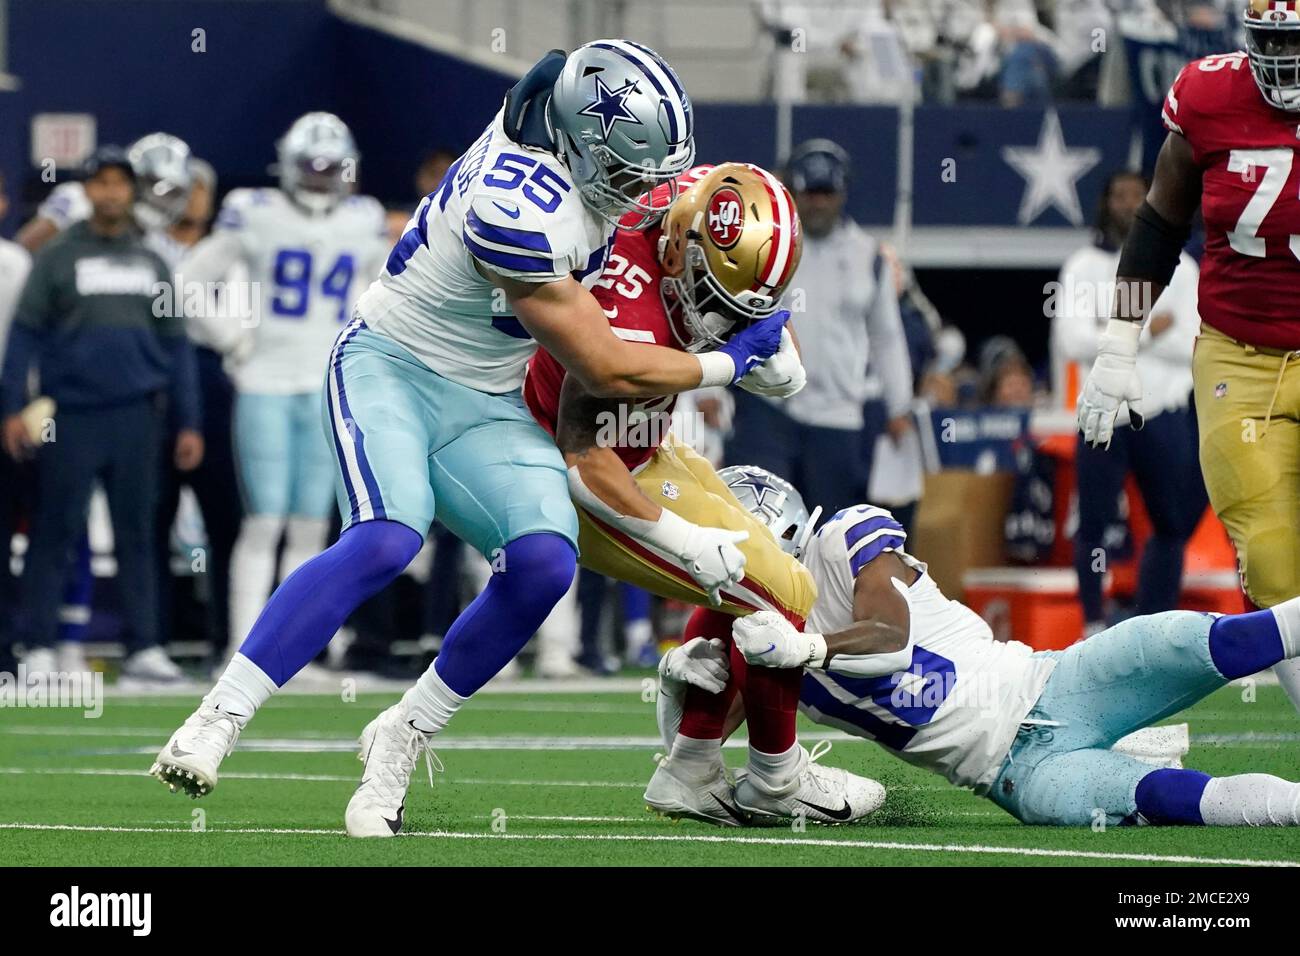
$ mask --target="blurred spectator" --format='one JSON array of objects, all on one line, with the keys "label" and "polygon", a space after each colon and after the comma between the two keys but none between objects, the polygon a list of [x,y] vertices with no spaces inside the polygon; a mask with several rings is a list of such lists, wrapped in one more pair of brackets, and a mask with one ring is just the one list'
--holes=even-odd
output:
[{"label": "blurred spectator", "polygon": [[820,139],[799,144],[788,161],[787,178],[802,220],[804,235],[802,261],[786,300],[795,313],[792,324],[808,374],[808,386],[787,400],[768,400],[737,390],[734,430],[725,452],[728,462],[757,465],[785,477],[801,490],[810,507],[821,505],[829,514],[860,502],[867,491],[870,451],[877,435],[865,431],[864,404],[869,396],[868,361],[872,360],[882,379],[889,434],[897,439],[911,429],[912,374],[891,270],[874,239],[844,215],[849,156],[833,141]]},{"label": "blurred spectator", "polygon": [[[10,543],[14,532],[23,485],[21,465],[0,448],[0,671],[14,672],[14,663],[9,641],[14,614],[15,584],[10,571]],[[0,364],[1,368],[10,326],[19,297],[31,266],[30,255],[20,244],[0,238]],[[0,174],[0,222],[4,219],[8,209],[8,202],[4,179]]]},{"label": "blurred spectator", "polygon": [[798,102],[807,102],[813,89],[819,92],[815,99],[861,103],[898,103],[916,96],[914,67],[897,28],[887,17],[881,0],[823,0],[819,2],[791,2],[787,0],[756,0],[756,15],[773,40],[772,97]]},{"label": "blurred spectator", "polygon": [[1031,408],[1034,403],[1034,381],[1032,369],[1018,344],[1008,336],[1000,335],[991,338],[980,348],[980,405],[1007,408]]},{"label": "blurred spectator", "polygon": [[[1176,607],[1180,593],[1185,545],[1208,504],[1199,466],[1196,420],[1191,403],[1193,345],[1200,325],[1197,310],[1198,267],[1185,251],[1170,283],[1151,308],[1138,356],[1138,373],[1144,387],[1142,412],[1146,423],[1140,432],[1118,426],[1109,449],[1091,448],[1078,436],[1076,453],[1079,525],[1075,540],[1075,564],[1088,634],[1106,626],[1101,587],[1106,568],[1105,528],[1116,520],[1126,477],[1133,473],[1154,529],[1141,558],[1137,614],[1151,614]],[[1065,381],[1082,381],[1082,375],[1068,376],[1068,363],[1078,363],[1086,372],[1095,358],[1098,338],[1111,314],[1119,252],[1150,185],[1139,173],[1117,172],[1108,179],[1099,206],[1095,244],[1075,252],[1062,267],[1059,298],[1052,323],[1052,348],[1059,392],[1066,388]],[[1073,395],[1063,394],[1059,402],[1073,406]]]},{"label": "blurred spectator", "polygon": [[[181,676],[159,645],[156,576],[153,551],[155,512],[166,394],[181,425],[173,451],[178,467],[196,467],[203,455],[194,356],[179,319],[154,315],[158,285],[171,283],[171,269],[146,246],[134,224],[135,174],[123,150],[103,146],[89,161],[83,190],[92,210],[90,220],[73,224],[36,258],[18,305],[0,378],[0,403],[5,450],[16,459],[37,456],[39,499],[33,519],[23,578],[28,615],[26,641],[31,671],[46,672],[55,668],[54,646],[69,551],[84,527],[87,503],[96,478],[104,485],[111,510],[120,589],[127,625],[125,673],[166,680]],[[22,413],[28,397],[29,374],[38,370],[43,393],[55,402],[54,434],[36,435]]]},{"label": "blurred spectator", "polygon": [[1061,95],[1069,99],[1096,100],[1103,52],[1110,41],[1110,34],[1114,27],[1114,18],[1109,0],[1056,0],[1053,27],[1059,42],[1058,49],[1060,60]]},{"label": "blurred spectator", "polygon": [[1002,65],[999,77],[999,102],[1006,107],[1040,105],[1050,101],[1059,68],[1059,62],[1054,48],[1056,37],[1039,22],[1031,0],[997,0],[994,9],[993,21],[998,33],[1002,50]]}]

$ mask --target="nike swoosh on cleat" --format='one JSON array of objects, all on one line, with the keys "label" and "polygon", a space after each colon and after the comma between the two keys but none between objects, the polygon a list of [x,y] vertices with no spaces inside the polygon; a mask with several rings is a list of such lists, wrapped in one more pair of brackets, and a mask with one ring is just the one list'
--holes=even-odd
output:
[{"label": "nike swoosh on cleat", "polygon": [[192,752],[182,750],[177,743],[173,743],[171,750],[172,755],[178,757],[184,757],[192,755]]},{"label": "nike swoosh on cleat", "polygon": [[734,819],[743,824],[748,822],[748,817],[737,808],[729,805],[715,795],[711,795],[715,802],[727,813]]},{"label": "nike swoosh on cleat", "polygon": [[404,806],[397,811],[396,818],[391,820],[386,818],[381,817],[388,826],[391,832],[395,835],[400,831],[402,825],[403,819]]},{"label": "nike swoosh on cleat", "polygon": [[762,654],[766,654],[776,649],[776,645],[774,642],[770,644],[768,648],[761,652]]},{"label": "nike swoosh on cleat", "polygon": [[837,809],[833,809],[820,806],[801,800],[797,801],[810,809],[821,813],[835,820],[845,821],[851,818],[853,812],[851,806],[846,803],[843,807]]},{"label": "nike swoosh on cleat", "polygon": [[493,201],[493,204],[506,215],[513,219],[518,219],[520,215],[520,210],[517,208],[512,208],[505,206],[498,202]]}]

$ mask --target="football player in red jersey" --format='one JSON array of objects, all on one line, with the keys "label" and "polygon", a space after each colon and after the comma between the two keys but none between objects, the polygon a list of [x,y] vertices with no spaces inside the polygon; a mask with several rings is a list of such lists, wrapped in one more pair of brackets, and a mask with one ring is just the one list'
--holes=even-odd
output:
[{"label": "football player in red jersey", "polygon": [[[724,652],[735,616],[772,609],[800,628],[817,595],[810,575],[761,520],[748,511],[708,462],[667,430],[675,397],[634,401],[594,397],[548,353],[540,349],[530,363],[523,396],[537,420],[554,435],[568,465],[570,489],[579,518],[582,565],[662,596],[701,605],[689,622],[680,666],[663,678],[689,681],[681,724],[645,793],[646,804],[663,813],[727,825],[798,817],[829,823],[850,822],[876,809],[885,795],[878,783],[815,763],[794,736],[802,669],[746,669],[744,660],[732,654],[733,683],[727,684]],[[799,262],[801,243],[798,215],[788,193],[775,176],[754,166],[732,163],[692,170],[678,185],[682,191],[660,225],[645,232],[620,231],[594,293],[619,338],[696,352],[712,351],[749,323],[774,314]],[[806,379],[792,338],[787,331],[780,352],[740,381],[749,390],[781,396],[795,393]],[[738,685],[747,705],[750,742],[748,774],[733,786],[722,761],[721,746],[725,718]],[[784,501],[788,492],[773,486],[767,493]]]},{"label": "football player in red jersey", "polygon": [[[1243,15],[1248,50],[1203,58],[1186,65],[1172,86],[1162,112],[1168,135],[1158,157],[1153,182],[1120,257],[1114,310],[1078,404],[1079,424],[1087,441],[1108,446],[1120,407],[1127,404],[1133,426],[1141,428],[1141,386],[1134,367],[1139,333],[1152,303],[1170,280],[1198,205],[1202,210],[1207,236],[1198,290],[1202,327],[1193,359],[1194,398],[1199,425],[1201,466],[1212,505],[1234,541],[1245,595],[1258,607],[1271,607],[1300,593],[1300,301],[1300,168],[1295,151],[1300,141],[1300,7],[1296,0],[1250,0]],[[1300,663],[1286,660],[1275,669],[1293,702],[1300,708]]]}]

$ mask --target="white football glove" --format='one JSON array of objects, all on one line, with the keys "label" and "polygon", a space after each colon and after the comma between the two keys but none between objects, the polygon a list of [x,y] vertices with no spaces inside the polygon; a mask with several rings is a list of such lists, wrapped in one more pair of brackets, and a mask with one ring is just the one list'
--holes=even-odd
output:
[{"label": "white football glove", "polygon": [[772,610],[763,610],[734,620],[732,631],[737,647],[749,664],[784,669],[806,666],[820,666],[826,655],[825,639],[819,634],[801,632],[783,616]]},{"label": "white football glove", "polygon": [[1097,358],[1080,394],[1077,404],[1077,421],[1086,442],[1094,447],[1103,445],[1108,448],[1112,439],[1116,420],[1123,406],[1127,405],[1130,425],[1135,430],[1140,430],[1144,422],[1141,410],[1142,387],[1136,370],[1136,361],[1141,323],[1112,318],[1100,337]]},{"label": "white football glove", "polygon": [[770,397],[783,398],[794,395],[805,386],[807,379],[805,370],[788,329],[783,329],[779,349],[774,355],[741,378],[737,384],[743,389],[753,394]]},{"label": "white football glove", "polygon": [[710,693],[720,693],[725,688],[729,675],[729,664],[723,641],[717,638],[707,640],[703,637],[697,637],[682,645],[675,647],[662,657],[659,666],[659,674],[663,681],[689,684]]},{"label": "white football glove", "polygon": [[688,572],[707,593],[710,601],[715,607],[721,605],[721,588],[739,583],[744,578],[745,554],[735,545],[748,539],[748,531],[729,531],[722,529],[695,525],[691,525],[677,554]]}]

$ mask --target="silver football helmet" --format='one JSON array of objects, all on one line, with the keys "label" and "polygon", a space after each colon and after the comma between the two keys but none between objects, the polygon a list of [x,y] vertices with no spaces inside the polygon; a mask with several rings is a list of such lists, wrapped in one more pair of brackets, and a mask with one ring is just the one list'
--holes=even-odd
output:
[{"label": "silver football helmet", "polygon": [[718,474],[743,506],[770,530],[784,551],[797,559],[801,557],[814,531],[822,510],[820,505],[810,514],[802,497],[792,484],[767,470],[754,466],[737,465],[719,469]]},{"label": "silver football helmet", "polygon": [[629,228],[641,229],[653,224],[675,196],[675,189],[666,189],[652,195],[655,185],[673,181],[692,167],[694,158],[693,113],[690,101],[672,69],[653,50],[629,40],[610,39],[586,43],[568,55],[553,90],[547,111],[559,154],[568,167],[585,203],[597,215],[615,225],[628,212],[639,213]]},{"label": "silver football helmet", "polygon": [[281,189],[296,203],[312,214],[327,214],[344,198],[352,192],[355,184],[359,152],[349,128],[340,118],[330,112],[309,112],[297,119],[277,145]]},{"label": "silver football helmet", "polygon": [[166,229],[184,214],[194,180],[191,155],[188,145],[177,137],[157,131],[140,138],[129,147],[127,155],[137,179],[137,198],[133,210],[136,219],[142,228],[151,231]]}]

